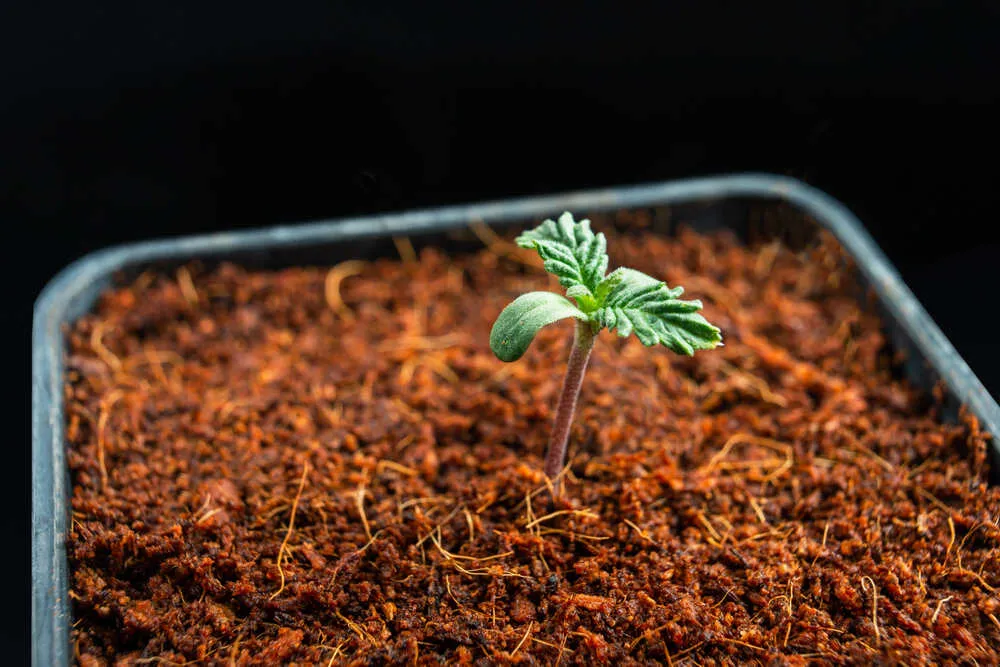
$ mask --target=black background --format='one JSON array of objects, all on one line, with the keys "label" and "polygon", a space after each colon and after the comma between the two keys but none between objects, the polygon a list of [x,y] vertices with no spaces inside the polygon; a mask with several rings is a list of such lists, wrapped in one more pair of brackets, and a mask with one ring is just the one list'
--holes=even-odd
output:
[{"label": "black background", "polygon": [[[0,12],[0,224],[4,232],[4,284],[15,302],[0,312],[10,357],[27,359],[30,305],[46,280],[73,258],[112,243],[219,229],[734,171],[763,170],[799,177],[843,200],[864,221],[921,300],[995,396],[1000,393],[995,327],[1000,243],[996,215],[1000,6],[996,2],[852,2],[725,3],[673,2],[642,10],[604,3],[464,4],[386,3],[5,3]],[[4,532],[27,536],[27,493],[11,485],[2,520]],[[11,370],[9,403],[23,416],[29,400],[26,364],[22,375]],[[25,637],[23,607],[12,603],[0,631],[11,641]],[[27,439],[10,439],[7,458],[28,472]]]}]

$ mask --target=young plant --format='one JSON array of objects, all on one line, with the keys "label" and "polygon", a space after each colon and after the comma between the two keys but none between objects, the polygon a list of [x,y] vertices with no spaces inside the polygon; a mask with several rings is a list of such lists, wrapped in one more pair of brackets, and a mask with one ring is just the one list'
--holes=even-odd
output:
[{"label": "young plant", "polygon": [[582,381],[596,336],[603,327],[615,331],[622,338],[634,333],[644,346],[661,344],[677,353],[693,355],[696,350],[708,350],[722,344],[720,331],[697,312],[702,308],[701,302],[679,300],[683,287],[668,288],[665,283],[636,270],[621,267],[606,275],[608,260],[604,233],[593,234],[588,219],[576,223],[568,211],[556,221],[549,220],[517,237],[516,242],[520,247],[535,249],[544,261],[544,268],[558,278],[560,285],[566,289],[566,297],[550,292],[532,292],[519,296],[501,312],[491,331],[490,346],[501,361],[512,362],[522,357],[540,328],[565,318],[576,319],[575,336],[548,445],[544,470],[558,492],[559,474],[563,468],[570,429]]}]

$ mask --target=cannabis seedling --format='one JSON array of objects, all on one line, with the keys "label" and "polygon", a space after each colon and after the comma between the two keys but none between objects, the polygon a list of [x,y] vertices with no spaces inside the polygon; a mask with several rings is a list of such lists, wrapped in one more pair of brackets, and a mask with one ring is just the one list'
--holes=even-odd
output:
[{"label": "cannabis seedling", "polygon": [[683,287],[668,288],[665,283],[636,270],[622,267],[606,275],[608,260],[604,233],[594,234],[587,219],[576,223],[568,211],[556,221],[549,220],[517,237],[517,246],[536,249],[547,271],[555,275],[566,290],[566,297],[550,292],[532,292],[519,296],[501,312],[491,331],[490,344],[495,356],[507,363],[519,359],[542,327],[565,318],[576,319],[575,335],[546,455],[544,471],[558,492],[559,474],[563,467],[571,424],[582,381],[597,333],[603,328],[614,329],[621,338],[634,333],[645,347],[661,344],[675,352],[688,355],[721,345],[721,332],[696,311],[702,308],[701,302],[679,300]]}]

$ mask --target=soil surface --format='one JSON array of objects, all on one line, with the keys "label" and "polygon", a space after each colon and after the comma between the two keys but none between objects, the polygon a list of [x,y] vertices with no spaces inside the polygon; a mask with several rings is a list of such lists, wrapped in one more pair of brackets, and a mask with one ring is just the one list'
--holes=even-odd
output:
[{"label": "soil surface", "polygon": [[608,234],[613,267],[624,263],[687,288],[686,297],[703,299],[707,318],[722,328],[726,347],[687,358],[602,332],[582,391],[561,498],[553,502],[540,469],[573,330],[568,321],[545,328],[521,361],[503,365],[488,349],[489,328],[502,307],[526,289],[558,289],[533,258],[495,237],[482,252],[455,257],[427,248],[405,261],[389,260],[267,272],[189,267],[113,290],[68,333],[67,429],[73,488],[69,552],[74,610],[73,651],[78,664],[596,664],[1000,664],[1000,489],[987,487],[987,437],[971,419],[942,424],[933,398],[912,390],[894,374],[878,319],[860,306],[849,268],[830,241],[798,254],[774,244],[745,249],[730,235],[658,237],[642,232],[645,217],[621,214],[625,230]]}]

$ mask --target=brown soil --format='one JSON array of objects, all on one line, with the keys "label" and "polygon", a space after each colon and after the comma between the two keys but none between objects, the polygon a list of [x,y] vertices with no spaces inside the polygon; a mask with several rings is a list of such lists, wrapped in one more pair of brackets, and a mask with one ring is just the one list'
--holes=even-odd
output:
[{"label": "brown soil", "polygon": [[1000,489],[986,486],[986,437],[972,420],[942,425],[930,400],[893,377],[877,319],[860,308],[847,272],[830,242],[801,255],[770,244],[746,250],[728,235],[657,238],[633,230],[609,238],[613,265],[628,264],[686,287],[725,334],[726,347],[687,358],[601,333],[583,389],[561,501],[553,506],[540,469],[572,328],[567,322],[544,329],[523,360],[504,365],[488,349],[488,330],[502,306],[522,291],[554,286],[530,259],[500,242],[475,255],[455,257],[424,249],[416,262],[381,261],[343,266],[330,276],[320,268],[251,273],[229,265],[203,274],[193,267],[114,290],[69,333],[67,422],[73,489],[69,552],[74,609],[73,652],[80,664],[496,664],[616,664],[1000,663]]}]

